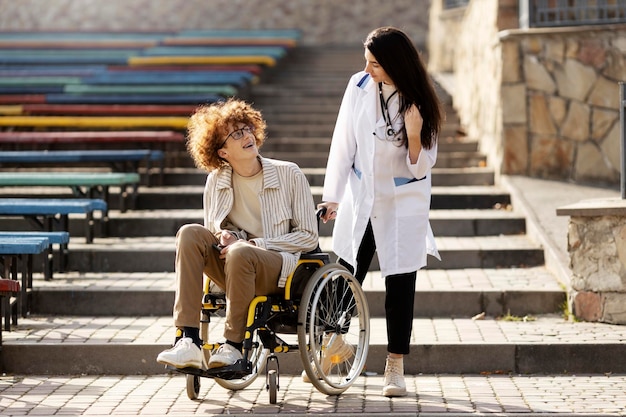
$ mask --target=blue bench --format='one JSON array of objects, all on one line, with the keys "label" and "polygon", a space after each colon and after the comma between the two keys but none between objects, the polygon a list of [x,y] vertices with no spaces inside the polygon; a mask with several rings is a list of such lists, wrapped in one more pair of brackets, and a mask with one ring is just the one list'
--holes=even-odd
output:
[{"label": "blue bench", "polygon": [[229,72],[238,71],[247,74],[251,77],[262,74],[262,67],[255,65],[218,65],[196,66],[191,67],[187,66],[165,66],[161,67],[137,68],[125,66],[89,65],[49,65],[45,66],[29,65],[16,65],[7,67],[0,67],[0,76],[15,77],[40,76],[40,77],[49,76],[59,77],[63,76],[68,77],[85,77],[99,74],[107,72],[122,73],[120,72],[159,71],[174,71],[179,72],[182,70],[192,72]]},{"label": "blue bench", "polygon": [[109,186],[117,186],[121,187],[120,198],[120,211],[125,212],[127,207],[134,208],[136,204],[136,198],[140,179],[138,173],[94,172],[4,172],[0,173],[0,186],[11,187],[11,186],[28,187],[61,187],[66,186],[71,188],[75,197],[92,199],[101,198],[109,205]]},{"label": "blue bench", "polygon": [[9,278],[15,280],[19,280],[19,275],[21,271],[21,283],[20,294],[17,301],[17,307],[21,312],[22,317],[26,317],[30,311],[30,294],[32,290],[33,264],[33,257],[46,251],[50,245],[48,238],[44,237],[0,237],[0,258],[3,265],[4,275],[5,279]]},{"label": "blue bench", "polygon": [[48,199],[26,198],[0,198],[0,215],[7,216],[15,216],[24,217],[37,227],[40,231],[52,232],[56,229],[62,231],[69,232],[69,214],[85,214],[85,235],[87,243],[93,243],[94,234],[94,211],[100,211],[102,214],[102,226],[101,231],[103,235],[106,235],[108,216],[107,204],[104,200],[96,199]]},{"label": "blue bench", "polygon": [[140,163],[144,163],[146,168],[148,185],[151,185],[150,174],[153,161],[158,164],[159,183],[162,184],[163,180],[164,160],[164,152],[159,150],[139,149],[132,150],[79,150],[57,151],[0,151],[0,165],[3,164],[14,166],[19,166],[29,164],[74,164],[97,163],[108,163],[117,172],[126,172],[133,171],[138,172]]},{"label": "blue bench", "polygon": [[0,238],[19,238],[36,237],[34,238],[44,237],[48,239],[50,244],[48,248],[48,255],[44,267],[44,280],[53,280],[54,261],[53,258],[53,245],[58,244],[60,257],[59,262],[59,271],[64,272],[68,262],[68,256],[69,252],[68,247],[70,236],[69,232],[65,231],[0,231]]},{"label": "blue bench", "polygon": [[[105,94],[85,93],[81,94],[77,93],[44,94],[45,99],[45,103],[54,104],[182,104],[192,104],[196,105],[213,103],[224,99],[222,96],[215,94],[195,94],[191,93],[185,94]],[[6,93],[10,95],[30,94],[28,93]]]},{"label": "blue bench", "polygon": [[198,71],[190,69],[177,71],[151,70],[103,71],[83,76],[51,75],[37,75],[32,73],[23,75],[7,75],[0,72],[0,85],[29,85],[33,86],[40,85],[103,84],[109,85],[140,84],[160,85],[165,84],[181,84],[186,85],[190,84],[207,85],[228,85],[243,86],[254,79],[253,74],[245,71]]},{"label": "blue bench", "polygon": [[[176,71],[150,70],[108,71],[82,78],[81,83],[88,85],[97,84],[116,85],[125,84],[140,85],[144,84],[157,85],[167,84],[172,85],[176,85],[180,84],[185,85],[191,84],[206,85],[233,85],[241,87],[254,80],[254,75],[249,72],[243,71],[197,71],[192,69]],[[29,78],[36,79],[35,77],[16,77],[20,80],[23,81]]]}]

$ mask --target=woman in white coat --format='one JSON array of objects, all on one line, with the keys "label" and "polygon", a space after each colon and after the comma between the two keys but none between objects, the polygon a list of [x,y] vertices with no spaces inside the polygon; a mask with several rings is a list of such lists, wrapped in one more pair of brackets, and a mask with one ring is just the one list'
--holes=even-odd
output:
[{"label": "woman in white coat", "polygon": [[336,219],[333,234],[333,249],[345,266],[353,272],[362,283],[376,251],[378,255],[381,273],[386,283],[386,314],[388,345],[383,396],[406,396],[402,356],[409,353],[417,270],[426,266],[427,255],[439,257],[429,223],[429,212],[431,196],[431,170],[437,158],[437,136],[441,127],[442,111],[432,83],[414,45],[402,31],[391,27],[382,27],[371,32],[364,43],[365,69],[351,77],[344,95],[332,139],[324,186],[322,206],[328,208],[322,220]]}]

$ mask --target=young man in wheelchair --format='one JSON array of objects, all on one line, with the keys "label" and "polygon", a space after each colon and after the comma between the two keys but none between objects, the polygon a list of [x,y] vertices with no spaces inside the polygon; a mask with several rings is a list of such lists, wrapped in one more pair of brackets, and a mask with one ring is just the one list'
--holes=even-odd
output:
[{"label": "young man in wheelchair", "polygon": [[[264,143],[266,124],[260,112],[244,102],[236,99],[200,107],[191,117],[188,126],[187,148],[196,165],[208,172],[203,198],[204,225],[190,224],[182,226],[177,233],[176,248],[176,294],[173,311],[174,325],[183,332],[174,347],[159,353],[157,362],[175,367],[215,368],[232,365],[242,357],[242,350],[249,304],[256,295],[282,294],[288,276],[295,270],[300,254],[316,249],[318,242],[318,230],[314,204],[308,180],[295,163],[262,158],[259,154],[259,147]],[[224,290],[227,301],[224,334],[225,342],[211,356],[208,364],[204,364],[199,328],[203,291],[203,273]]]}]

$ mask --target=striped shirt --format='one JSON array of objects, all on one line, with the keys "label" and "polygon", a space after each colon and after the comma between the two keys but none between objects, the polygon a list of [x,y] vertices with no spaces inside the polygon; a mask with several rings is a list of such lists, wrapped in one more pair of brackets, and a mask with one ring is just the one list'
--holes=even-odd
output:
[{"label": "striped shirt", "polygon": [[[263,187],[259,196],[261,207],[261,220],[264,236],[251,239],[258,247],[280,252],[283,260],[278,286],[284,287],[288,277],[295,269],[301,253],[311,251],[317,247],[319,238],[313,199],[308,181],[298,166],[291,162],[269,159],[260,157],[263,169]],[[206,228],[216,235],[225,227],[224,221],[233,207],[232,169],[229,165],[209,173],[204,192],[204,223]],[[235,230],[240,239],[247,239],[247,233],[243,230]]]}]

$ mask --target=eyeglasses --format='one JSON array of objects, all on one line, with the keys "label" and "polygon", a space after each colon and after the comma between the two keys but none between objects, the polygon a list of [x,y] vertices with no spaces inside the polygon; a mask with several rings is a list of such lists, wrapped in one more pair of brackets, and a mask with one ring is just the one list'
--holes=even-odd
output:
[{"label": "eyeglasses", "polygon": [[250,126],[244,126],[244,127],[233,131],[229,134],[223,142],[220,147],[221,148],[226,144],[227,140],[231,137],[235,140],[237,141],[241,139],[248,133],[253,133],[254,131],[254,127]]}]

